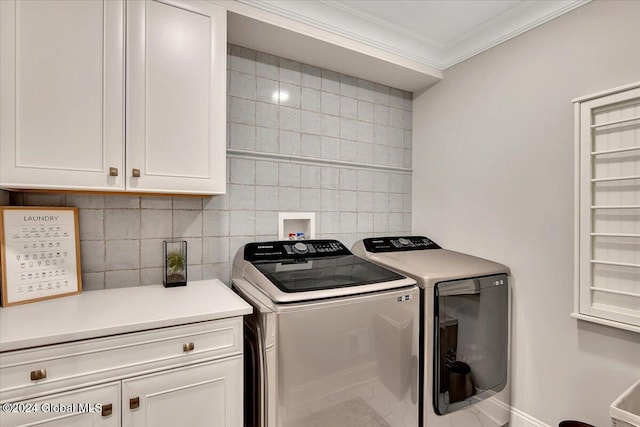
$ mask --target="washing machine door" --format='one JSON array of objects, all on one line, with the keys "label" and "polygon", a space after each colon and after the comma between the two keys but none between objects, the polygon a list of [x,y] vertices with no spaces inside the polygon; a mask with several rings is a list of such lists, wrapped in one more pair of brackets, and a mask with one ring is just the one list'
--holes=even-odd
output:
[{"label": "washing machine door", "polygon": [[395,426],[418,427],[419,401],[419,289],[413,287],[382,292],[296,304],[285,304],[278,306],[274,369],[277,374],[272,380],[276,395],[276,424],[267,427],[298,427]]},{"label": "washing machine door", "polygon": [[503,389],[507,383],[508,361],[508,287],[507,276],[503,274],[485,277],[443,282],[435,284],[434,331],[434,362],[433,403],[435,412],[440,415],[450,413],[492,396]]}]

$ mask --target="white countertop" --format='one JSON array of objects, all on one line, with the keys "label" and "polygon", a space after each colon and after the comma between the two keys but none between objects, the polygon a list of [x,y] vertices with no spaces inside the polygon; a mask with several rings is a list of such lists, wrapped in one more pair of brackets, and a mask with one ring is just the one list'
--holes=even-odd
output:
[{"label": "white countertop", "polygon": [[0,351],[5,351],[132,332],[150,329],[238,316],[251,313],[253,308],[218,279],[188,282],[187,286],[166,288],[161,285],[142,286],[104,290],[86,291],[81,294],[11,307],[0,308]]}]

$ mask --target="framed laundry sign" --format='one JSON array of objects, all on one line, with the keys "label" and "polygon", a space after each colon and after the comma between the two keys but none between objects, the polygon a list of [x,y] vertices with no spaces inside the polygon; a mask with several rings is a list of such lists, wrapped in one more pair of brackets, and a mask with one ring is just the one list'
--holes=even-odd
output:
[{"label": "framed laundry sign", "polygon": [[2,270],[1,302],[4,307],[81,293],[81,269],[79,247],[78,208],[56,207],[0,207],[0,259]]}]

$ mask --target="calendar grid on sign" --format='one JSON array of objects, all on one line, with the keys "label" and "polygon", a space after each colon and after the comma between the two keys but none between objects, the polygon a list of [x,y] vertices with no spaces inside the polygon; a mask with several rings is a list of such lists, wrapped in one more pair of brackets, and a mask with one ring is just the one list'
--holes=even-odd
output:
[{"label": "calendar grid on sign", "polygon": [[1,281],[2,307],[39,301],[59,297],[78,294],[82,291],[79,245],[78,209],[63,207],[0,207],[0,258],[2,269]]}]

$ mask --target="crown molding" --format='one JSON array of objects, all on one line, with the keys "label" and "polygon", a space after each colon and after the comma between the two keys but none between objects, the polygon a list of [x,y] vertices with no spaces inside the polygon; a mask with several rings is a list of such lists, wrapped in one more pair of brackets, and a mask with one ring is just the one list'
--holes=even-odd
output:
[{"label": "crown molding", "polygon": [[445,49],[446,45],[397,25],[391,23],[374,15],[356,9],[344,3],[334,0],[318,0],[318,1],[345,12],[361,18],[381,27],[384,27],[392,31],[399,33],[433,47],[439,49]]},{"label": "crown molding", "polygon": [[441,66],[445,69],[509,40],[590,2],[592,0],[574,0],[554,1],[536,0],[530,2],[526,2],[495,17],[454,40],[447,48],[448,58]]},{"label": "crown molding", "polygon": [[[440,47],[432,46],[405,34],[404,35],[388,27],[382,27],[378,24],[334,6],[331,2],[317,1],[261,0],[235,0],[235,2],[271,13],[321,30],[342,37],[370,46],[381,51],[400,56],[435,69],[442,70],[440,56]],[[424,53],[425,48],[428,52]]]},{"label": "crown molding", "polygon": [[382,50],[365,43],[327,31],[297,20],[256,7],[253,3],[234,0],[208,0],[227,9],[227,39],[229,43],[249,48],[254,50],[378,83],[410,92],[418,92],[432,86],[442,79],[442,71],[389,50]]},{"label": "crown molding", "polygon": [[565,0],[559,1],[529,0],[496,16],[445,44],[434,41],[367,13],[355,9],[343,3],[333,0],[309,1],[274,0],[236,0],[237,2],[275,14],[368,45],[377,49],[397,55],[439,70],[443,70],[538,26],[587,3],[592,0]]}]

